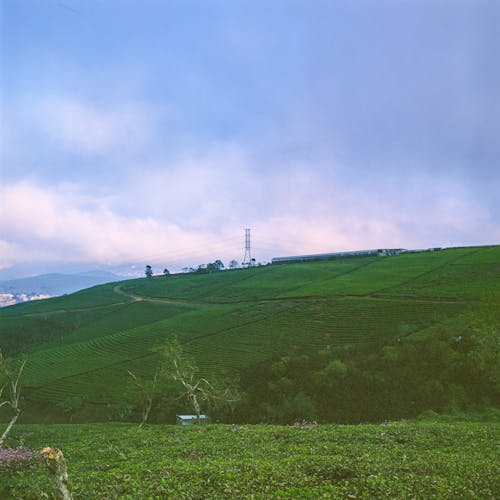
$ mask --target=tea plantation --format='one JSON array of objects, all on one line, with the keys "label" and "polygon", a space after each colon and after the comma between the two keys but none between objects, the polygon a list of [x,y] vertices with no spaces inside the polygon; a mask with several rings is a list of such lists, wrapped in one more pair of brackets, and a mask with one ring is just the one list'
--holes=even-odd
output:
[{"label": "tea plantation", "polygon": [[[46,445],[63,449],[75,498],[498,498],[500,492],[498,450],[498,409],[500,402],[500,246],[404,254],[392,257],[364,257],[258,267],[247,269],[146,278],[99,286],[66,296],[0,309],[0,346],[9,363],[28,361],[22,379],[21,415],[7,440],[6,447],[39,450]],[[231,422],[188,427],[172,426],[176,414],[194,411],[172,381],[161,380],[152,401],[149,424],[140,429],[141,399],[128,371],[150,389],[155,371],[166,362],[160,351],[175,338],[183,349],[182,357],[198,367],[197,375],[213,382],[232,383],[239,393],[232,406],[208,408],[214,422]],[[0,457],[0,498],[51,498],[51,482],[43,465],[30,454],[31,468],[21,467]],[[0,411],[0,422],[9,422],[6,406]]]},{"label": "tea plantation", "polygon": [[125,396],[129,369],[146,380],[151,378],[159,362],[158,349],[176,337],[183,346],[184,353],[195,361],[204,376],[237,379],[263,363],[299,353],[314,359],[318,352],[355,352],[372,360],[384,346],[392,346],[419,333],[433,335],[437,327],[451,325],[462,315],[485,309],[495,317],[500,293],[500,246],[450,249],[442,251],[404,254],[392,257],[365,257],[260,267],[203,274],[187,274],[138,279],[99,286],[66,296],[4,308],[0,312],[0,345],[6,357],[28,359],[23,381],[23,420],[32,422],[116,420],[123,412],[123,406],[130,403]]},{"label": "tea plantation", "polygon": [[[18,425],[10,442],[11,447],[22,443],[37,450],[46,445],[61,447],[67,459],[70,482],[75,498],[204,498],[208,499],[267,498],[400,498],[495,499],[500,491],[498,451],[499,429],[495,423],[468,423],[397,422],[381,425],[348,426],[303,424],[295,426],[274,426],[214,425],[185,427],[158,425],[140,429],[129,424]],[[48,474],[41,465],[34,469],[7,473],[0,470],[0,498],[50,498],[52,492]]]}]

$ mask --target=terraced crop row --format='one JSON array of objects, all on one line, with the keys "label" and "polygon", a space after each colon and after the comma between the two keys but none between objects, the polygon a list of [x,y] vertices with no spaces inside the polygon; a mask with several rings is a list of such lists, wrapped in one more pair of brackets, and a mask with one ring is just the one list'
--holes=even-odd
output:
[{"label": "terraced crop row", "polygon": [[[262,267],[249,270],[241,270],[203,275],[193,274],[179,276],[174,279],[156,278],[152,280],[135,280],[123,284],[122,288],[132,293],[158,298],[165,298],[204,302],[232,302],[294,297],[362,295],[376,294],[393,295],[408,295],[418,297],[461,297],[469,299],[480,298],[481,290],[476,286],[486,280],[497,281],[498,272],[491,274],[495,261],[500,259],[499,247],[489,248],[466,248],[424,253],[404,254],[389,258],[377,257],[360,258]],[[460,276],[476,275],[475,280],[463,280]],[[484,274],[477,267],[483,266]]]},{"label": "terraced crop row", "polygon": [[[439,297],[464,300],[476,300],[491,297],[500,297],[500,261],[480,262],[473,266],[464,261],[460,260],[450,264],[446,268],[438,269],[433,273],[422,276],[410,283],[406,283],[386,290],[384,294],[390,296],[399,295],[421,297]],[[495,257],[500,258],[500,254]]]},{"label": "terraced crop row", "polygon": [[328,345],[339,346],[348,344],[380,342],[404,334],[400,325],[409,324],[416,329],[424,327],[447,315],[452,316],[458,312],[461,305],[403,301],[398,302],[366,299],[339,299],[331,300],[288,301],[281,303],[262,303],[244,310],[222,306],[193,311],[147,325],[83,342],[32,354],[27,372],[27,383],[31,389],[30,398],[53,401],[84,391],[94,401],[119,401],[123,387],[111,381],[126,376],[127,362],[143,360],[148,365],[139,366],[139,374],[150,371],[150,365],[159,362],[154,350],[175,336],[184,344],[185,352],[196,359],[198,365],[205,374],[235,371],[268,358],[275,353],[287,352],[292,346],[299,346],[307,352],[321,349]]},{"label": "terraced crop row", "polygon": [[[32,400],[59,402],[70,396],[81,395],[94,402],[120,402],[131,366],[139,375],[150,376],[160,359],[155,350],[176,336],[205,374],[234,371],[296,348],[305,352],[350,344],[384,343],[463,312],[467,303],[439,300],[458,290],[466,290],[462,297],[475,299],[491,285],[498,287],[500,248],[467,249],[384,258],[352,259],[266,267],[203,275],[172,276],[167,278],[133,280],[119,285],[124,290],[144,298],[138,302],[114,291],[116,285],[107,285],[49,302],[45,313],[41,303],[1,312],[4,326],[34,332],[44,322],[49,322],[61,338],[53,338],[29,352],[25,381],[27,397]],[[183,299],[185,303],[162,301],[166,297]],[[406,295],[419,300],[397,298]],[[373,291],[379,298],[369,296]]]},{"label": "terraced crop row", "polygon": [[[374,257],[367,259],[355,259],[322,263],[309,263],[305,265],[277,266],[267,266],[246,270],[237,270],[203,275],[195,274],[190,274],[179,276],[174,280],[170,279],[158,278],[151,280],[135,280],[123,284],[122,288],[133,293],[159,298],[181,299],[195,301],[224,302],[252,301],[279,297],[279,295],[301,287],[305,283],[319,283],[325,280],[329,281],[339,276],[377,261]],[[321,294],[319,290],[315,292]]]},{"label": "terraced crop row", "polygon": [[[37,352],[30,355],[26,375],[26,383],[34,399],[42,399],[52,392],[65,392],[57,388],[62,384],[69,395],[73,392],[71,388],[72,384],[90,372],[150,355],[153,349],[164,344],[176,335],[183,341],[200,336],[200,323],[211,316],[213,321],[207,325],[209,334],[228,327],[226,317],[227,309],[223,307],[216,311],[191,313],[187,311],[181,319],[176,316],[140,327],[120,332],[83,342]],[[243,319],[247,319],[245,315],[232,316],[234,322]]]},{"label": "terraced crop row", "polygon": [[459,312],[461,305],[445,304],[381,301],[344,299],[324,302],[319,310],[317,304],[298,303],[278,314],[269,315],[266,319],[258,323],[242,325],[214,336],[210,336],[200,339],[186,347],[187,351],[213,370],[219,365],[223,367],[237,367],[267,358],[277,352],[286,352],[295,344],[307,352],[321,349],[328,345],[333,347],[349,344],[390,341],[412,331],[420,329]]}]

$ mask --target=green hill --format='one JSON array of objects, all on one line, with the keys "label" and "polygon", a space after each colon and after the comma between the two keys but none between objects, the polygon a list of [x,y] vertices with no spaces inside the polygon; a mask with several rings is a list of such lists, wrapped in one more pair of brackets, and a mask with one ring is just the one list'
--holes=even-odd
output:
[{"label": "green hill", "polygon": [[138,279],[98,286],[67,296],[8,307],[0,310],[0,345],[7,356],[16,357],[22,355],[28,359],[24,381],[25,406],[32,408],[31,419],[44,420],[44,408],[76,398],[84,400],[91,418],[103,418],[107,411],[123,403],[128,369],[150,378],[158,362],[156,349],[176,337],[207,376],[217,373],[237,373],[275,357],[298,351],[312,354],[326,348],[331,349],[348,346],[384,346],[410,334],[443,324],[476,307],[486,300],[497,305],[500,292],[500,246],[451,249],[433,252],[403,254],[392,257],[345,258],[328,261],[268,266],[203,274],[187,274]]}]

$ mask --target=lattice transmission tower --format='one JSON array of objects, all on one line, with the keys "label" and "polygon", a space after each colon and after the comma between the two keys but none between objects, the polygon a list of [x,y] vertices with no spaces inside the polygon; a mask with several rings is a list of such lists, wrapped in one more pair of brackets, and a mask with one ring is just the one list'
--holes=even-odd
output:
[{"label": "lattice transmission tower", "polygon": [[251,246],[250,229],[248,228],[246,229],[245,230],[245,249],[244,258],[242,264],[242,265],[248,267],[252,266],[254,262],[254,259],[252,259],[251,252]]}]

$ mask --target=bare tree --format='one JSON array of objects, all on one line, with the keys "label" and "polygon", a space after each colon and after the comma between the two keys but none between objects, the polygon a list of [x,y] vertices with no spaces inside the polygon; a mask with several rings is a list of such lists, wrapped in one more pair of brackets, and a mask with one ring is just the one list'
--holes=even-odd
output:
[{"label": "bare tree", "polygon": [[133,372],[129,371],[128,372],[132,379],[134,385],[135,385],[139,392],[141,403],[142,419],[139,427],[142,428],[148,419],[155,393],[157,384],[159,370],[157,369],[154,376],[152,384],[149,384],[139,379]]},{"label": "bare tree", "polygon": [[184,392],[181,396],[187,399],[192,406],[198,422],[202,413],[202,405],[212,409],[221,405],[230,405],[239,399],[236,389],[229,385],[225,385],[219,382],[215,383],[211,383],[205,378],[198,375],[199,371],[194,361],[189,359],[183,355],[183,349],[179,342],[175,340],[161,350],[164,358],[164,373],[166,377],[182,385]]},{"label": "bare tree", "polygon": [[11,408],[13,412],[12,417],[7,427],[0,438],[0,446],[3,446],[4,442],[13,426],[19,417],[20,411],[19,407],[20,391],[20,386],[19,382],[26,363],[26,360],[22,361],[17,370],[9,367],[0,350],[0,374],[2,386],[0,388],[0,407],[7,406]]}]

